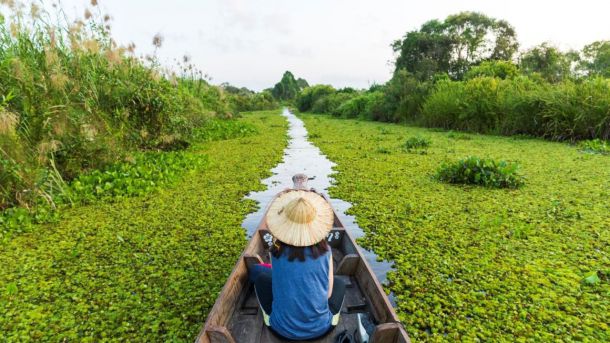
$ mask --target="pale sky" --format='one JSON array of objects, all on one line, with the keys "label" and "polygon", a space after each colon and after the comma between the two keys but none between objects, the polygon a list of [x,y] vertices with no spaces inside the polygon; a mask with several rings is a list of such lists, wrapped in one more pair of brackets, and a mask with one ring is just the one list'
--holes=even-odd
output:
[{"label": "pale sky", "polygon": [[[157,32],[166,38],[158,54],[166,64],[187,54],[197,66],[212,77],[212,84],[225,82],[258,90],[273,86],[287,69],[299,77],[305,78],[310,84],[324,83],[339,87],[349,86],[360,88],[387,81],[391,76],[393,55],[390,44],[408,31],[418,29],[423,22],[432,19],[441,19],[461,11],[478,11],[495,18],[506,20],[515,27],[522,50],[547,40],[563,49],[580,49],[584,45],[597,40],[610,40],[610,0],[549,1],[523,0],[502,1],[482,0],[436,0],[414,1],[382,0],[374,1],[344,0],[206,0],[98,0],[103,12],[112,15],[113,36],[122,44],[135,43],[139,54],[153,52],[152,39]],[[87,0],[61,0],[68,15],[82,15]]]}]

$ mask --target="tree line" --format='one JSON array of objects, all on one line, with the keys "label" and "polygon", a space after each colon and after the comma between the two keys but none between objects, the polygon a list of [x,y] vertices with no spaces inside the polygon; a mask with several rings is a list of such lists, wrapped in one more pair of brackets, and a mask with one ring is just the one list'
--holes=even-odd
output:
[{"label": "tree line", "polygon": [[463,12],[449,16],[444,20],[430,20],[416,30],[410,31],[391,45],[396,56],[392,78],[384,84],[371,86],[368,90],[357,90],[350,88],[336,89],[328,85],[317,85],[302,88],[291,98],[299,110],[317,113],[327,113],[342,117],[406,123],[434,127],[507,135],[521,134],[537,136],[555,140],[610,139],[610,41],[597,41],[587,45],[580,51],[562,51],[548,42],[520,52],[515,28],[507,22],[474,12]]}]

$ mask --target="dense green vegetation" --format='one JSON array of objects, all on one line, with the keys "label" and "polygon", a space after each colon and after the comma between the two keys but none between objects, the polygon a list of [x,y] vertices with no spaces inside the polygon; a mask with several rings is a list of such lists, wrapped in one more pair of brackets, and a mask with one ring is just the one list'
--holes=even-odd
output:
[{"label": "dense green vegetation", "polygon": [[372,86],[369,90],[337,89],[327,85],[315,85],[300,92],[295,102],[301,112],[326,113],[345,118],[356,118],[389,122],[404,122],[422,126],[507,135],[524,134],[558,140],[610,139],[610,41],[597,41],[586,46],[580,51],[563,52],[546,42],[519,54],[515,30],[509,23],[472,12],[464,12],[447,17],[444,21],[432,20],[422,25],[420,29],[408,32],[403,39],[395,41],[393,45],[396,55],[394,76],[385,84]]},{"label": "dense green vegetation", "polygon": [[[81,198],[94,197],[111,189],[121,194],[134,192],[112,185],[111,177],[125,168],[144,151],[184,149],[194,142],[214,135],[215,120],[233,117],[238,111],[277,108],[277,103],[269,93],[238,92],[233,93],[209,84],[202,72],[196,70],[187,57],[176,66],[177,72],[160,67],[155,55],[143,59],[135,57],[134,46],[118,46],[111,36],[108,15],[102,15],[95,1],[83,19],[71,24],[62,13],[48,13],[34,3],[29,7],[17,1],[2,2],[10,17],[0,17],[0,234],[29,223],[48,221],[59,203],[75,203]],[[69,188],[72,181],[79,178],[78,184],[93,176],[104,179],[104,185],[83,186],[76,193]],[[157,35],[152,42],[158,48],[162,46],[163,38]],[[223,134],[231,135],[230,130],[221,130]],[[99,187],[109,187],[106,191],[99,191]],[[95,191],[86,196],[82,191]]]},{"label": "dense green vegetation", "polygon": [[306,80],[301,78],[295,79],[294,75],[290,71],[286,71],[283,75],[281,80],[270,90],[271,94],[278,100],[283,101],[290,100],[294,100],[300,91],[305,88],[309,86]]},{"label": "dense green vegetation", "polygon": [[271,168],[280,161],[286,144],[286,122],[276,111],[245,115],[239,122],[245,122],[257,131],[239,138],[195,144],[185,152],[193,159],[203,159],[203,166],[183,175],[178,181],[155,192],[136,197],[115,198],[113,202],[102,201],[95,204],[66,209],[58,223],[33,226],[30,231],[14,237],[0,246],[0,331],[4,340],[11,342],[46,341],[70,341],[89,342],[122,341],[144,342],[193,341],[246,242],[245,232],[240,225],[244,215],[255,208],[255,202],[242,200],[245,194],[263,187],[259,180],[268,175]]},{"label": "dense green vegetation", "polygon": [[445,163],[439,169],[436,176],[440,181],[456,184],[471,184],[480,185],[493,188],[518,188],[524,184],[524,180],[522,176],[518,174],[518,164],[504,161],[496,161],[492,159],[482,159],[475,156],[470,157],[451,163]]},{"label": "dense green vegetation", "polygon": [[445,73],[454,79],[462,79],[471,67],[490,60],[510,60],[518,49],[515,30],[508,22],[491,18],[483,14],[474,12],[464,12],[449,16],[443,21],[431,20],[423,24],[419,30],[411,31],[406,34],[402,40],[395,41],[392,46],[394,50],[398,54],[395,64],[396,71],[403,69],[413,72],[417,80],[431,80],[439,73]]},{"label": "dense green vegetation", "polygon": [[404,146],[404,147],[408,152],[412,152],[414,151],[423,153],[427,152],[428,147],[431,145],[431,141],[428,139],[424,137],[418,136],[414,136],[416,137],[411,137],[406,140]]},{"label": "dense green vegetation", "polygon": [[578,147],[583,151],[591,153],[606,154],[610,154],[610,143],[597,139],[593,139],[595,140],[588,140],[579,142]]},{"label": "dense green vegetation", "polygon": [[[460,134],[387,124],[350,120],[338,120],[325,116],[302,115],[312,140],[337,166],[336,183],[330,190],[330,195],[353,203],[349,213],[354,215],[366,234],[359,243],[384,258],[395,262],[395,271],[390,273],[388,291],[394,292],[400,317],[414,341],[485,341],[504,342],[527,341],[581,341],[600,342],[610,340],[610,183],[610,159],[606,155],[583,152],[579,147],[536,139]],[[468,156],[519,162],[519,174],[526,177],[526,184],[517,189],[496,189],[470,185],[445,184],[434,177],[442,163],[451,163]],[[409,153],[403,148],[408,137],[420,137],[431,141],[426,154]]]},{"label": "dense green vegetation", "polygon": [[[440,128],[435,130],[303,114],[311,138],[337,165],[338,173],[330,194],[355,204],[350,210],[366,233],[360,243],[396,264],[386,287],[396,295],[399,314],[415,341],[610,341],[610,41],[595,41],[579,51],[562,51],[547,42],[520,52],[515,30],[508,22],[469,11],[425,23],[392,44],[396,56],[394,73],[387,83],[360,90],[312,84],[286,70],[278,84],[259,93],[225,83],[217,87],[185,57],[172,68],[162,67],[156,56],[136,57],[134,45],[118,46],[110,32],[110,20],[92,0],[83,17],[72,23],[63,12],[47,13],[36,2],[0,1],[6,16],[0,17],[0,338],[7,341],[193,341],[247,240],[240,221],[256,204],[242,199],[247,192],[263,188],[259,181],[280,160],[286,143],[286,121],[273,110],[281,103],[295,106],[302,112]],[[152,38],[156,50],[163,46],[163,36]],[[514,136],[481,136],[472,132]],[[549,142],[535,137],[572,143]]]},{"label": "dense green vegetation", "polygon": [[267,110],[275,109],[279,106],[271,91],[267,90],[257,93],[244,87],[239,88],[226,83],[224,83],[219,86],[227,93],[227,98],[232,108],[236,112],[248,111]]}]

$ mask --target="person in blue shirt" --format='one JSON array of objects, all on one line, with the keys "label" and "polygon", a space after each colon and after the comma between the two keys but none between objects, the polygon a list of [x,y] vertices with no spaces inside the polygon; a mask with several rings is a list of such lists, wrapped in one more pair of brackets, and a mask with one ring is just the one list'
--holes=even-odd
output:
[{"label": "person in blue shirt", "polygon": [[327,243],[326,238],[333,226],[334,214],[330,205],[321,195],[312,191],[300,190],[291,190],[282,193],[272,201],[266,216],[267,227],[274,237],[273,244],[270,249],[271,268],[260,265],[254,267],[250,272],[250,278],[254,283],[256,294],[263,313],[265,324],[279,336],[292,340],[306,340],[321,337],[330,331],[338,324],[345,291],[345,284],[339,279],[335,279],[333,275],[332,250]]}]

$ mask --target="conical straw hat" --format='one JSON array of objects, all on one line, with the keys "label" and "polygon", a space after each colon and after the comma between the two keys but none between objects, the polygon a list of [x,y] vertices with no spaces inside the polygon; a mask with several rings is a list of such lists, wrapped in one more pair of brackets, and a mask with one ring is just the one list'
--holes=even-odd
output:
[{"label": "conical straw hat", "polygon": [[332,228],[334,220],[334,213],[329,203],[320,195],[314,192],[298,190],[294,190],[282,194],[275,199],[270,206],[266,216],[267,224],[268,228],[274,237],[287,244],[301,247],[314,245],[324,239]]}]

